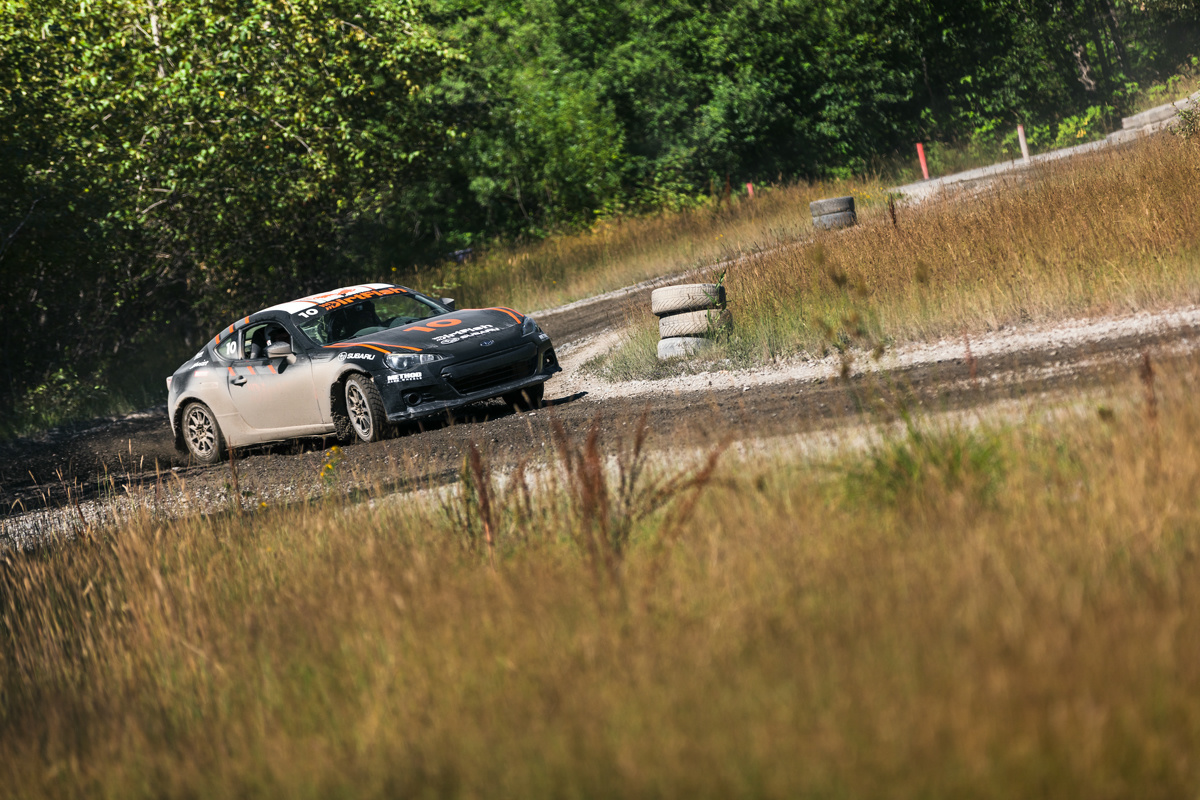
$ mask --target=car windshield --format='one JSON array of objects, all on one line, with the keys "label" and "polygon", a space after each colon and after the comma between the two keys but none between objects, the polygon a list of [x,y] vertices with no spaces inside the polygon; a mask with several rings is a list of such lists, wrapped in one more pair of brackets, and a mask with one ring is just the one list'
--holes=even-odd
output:
[{"label": "car windshield", "polygon": [[321,304],[317,307],[299,312],[292,317],[299,328],[318,345],[326,345],[366,336],[387,329],[409,324],[445,313],[446,309],[419,295],[396,290],[385,289],[363,293]]}]

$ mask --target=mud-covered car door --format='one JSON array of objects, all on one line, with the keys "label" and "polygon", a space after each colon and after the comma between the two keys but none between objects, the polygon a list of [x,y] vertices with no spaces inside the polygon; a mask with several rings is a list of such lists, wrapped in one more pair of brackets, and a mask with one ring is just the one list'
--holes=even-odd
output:
[{"label": "mud-covered car door", "polygon": [[294,350],[291,356],[269,358],[267,351],[270,344],[286,341],[290,344],[298,339],[289,325],[280,320],[266,320],[250,324],[241,331],[241,358],[234,361],[227,367],[227,383],[230,399],[248,428],[262,433],[261,438],[268,438],[275,432],[283,433],[321,426],[321,421],[310,358],[305,352]]}]

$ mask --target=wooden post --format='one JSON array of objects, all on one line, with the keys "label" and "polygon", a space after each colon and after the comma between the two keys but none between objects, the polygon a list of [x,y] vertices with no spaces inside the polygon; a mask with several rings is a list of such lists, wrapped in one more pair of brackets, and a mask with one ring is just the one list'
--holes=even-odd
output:
[{"label": "wooden post", "polygon": [[1022,124],[1018,124],[1017,128],[1019,143],[1024,163],[1030,163],[1030,155],[1024,128]]}]

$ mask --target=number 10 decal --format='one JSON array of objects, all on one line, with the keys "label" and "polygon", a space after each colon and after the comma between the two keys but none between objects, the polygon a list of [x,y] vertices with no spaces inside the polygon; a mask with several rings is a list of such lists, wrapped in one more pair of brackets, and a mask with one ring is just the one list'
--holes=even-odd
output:
[{"label": "number 10 decal", "polygon": [[437,328],[447,328],[456,326],[462,324],[462,321],[458,319],[446,319],[442,320],[437,320],[429,321],[426,325],[410,327],[404,329],[405,332],[414,331],[431,332],[435,332]]}]

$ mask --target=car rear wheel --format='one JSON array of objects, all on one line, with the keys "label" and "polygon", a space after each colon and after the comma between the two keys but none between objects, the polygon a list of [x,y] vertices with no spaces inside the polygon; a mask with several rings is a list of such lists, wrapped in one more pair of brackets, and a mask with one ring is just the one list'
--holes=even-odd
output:
[{"label": "car rear wheel", "polygon": [[348,378],[345,385],[346,414],[357,438],[364,442],[372,442],[383,439],[388,429],[388,425],[381,396],[373,381],[365,375],[355,374]]},{"label": "car rear wheel", "polygon": [[534,410],[542,407],[544,395],[544,384],[538,384],[522,390],[504,395],[503,399],[513,410],[518,412]]},{"label": "car rear wheel", "polygon": [[207,406],[198,402],[192,402],[184,410],[181,420],[183,438],[188,451],[194,461],[203,464],[214,464],[220,461],[224,454],[225,446],[223,437],[215,416]]}]

